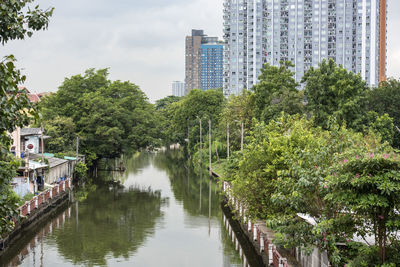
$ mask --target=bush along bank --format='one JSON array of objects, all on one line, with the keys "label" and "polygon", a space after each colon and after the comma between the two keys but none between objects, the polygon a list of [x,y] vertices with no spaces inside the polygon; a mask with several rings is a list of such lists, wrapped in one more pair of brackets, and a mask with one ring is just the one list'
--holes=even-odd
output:
[{"label": "bush along bank", "polygon": [[249,136],[243,152],[234,152],[229,161],[224,164],[225,180],[232,185],[229,196],[239,199],[245,209],[245,217],[252,221],[262,221],[275,232],[274,243],[289,249],[301,248],[301,254],[310,255],[316,249],[324,253],[332,266],[373,266],[377,264],[385,266],[400,266],[397,258],[400,253],[398,244],[400,237],[395,234],[400,228],[398,213],[400,201],[400,160],[395,150],[372,132],[363,134],[354,132],[345,128],[333,125],[331,129],[325,130],[314,126],[313,122],[299,116],[283,116],[279,119],[268,124],[257,123]]}]

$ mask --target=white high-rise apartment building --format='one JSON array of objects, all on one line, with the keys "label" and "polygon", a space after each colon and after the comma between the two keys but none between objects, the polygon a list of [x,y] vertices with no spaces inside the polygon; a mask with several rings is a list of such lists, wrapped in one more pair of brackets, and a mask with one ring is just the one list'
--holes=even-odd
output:
[{"label": "white high-rise apartment building", "polygon": [[185,96],[185,83],[180,81],[173,81],[172,84],[172,95],[175,96],[180,97]]},{"label": "white high-rise apartment building", "polygon": [[226,44],[224,52],[224,95],[237,94],[245,88],[250,88],[257,83],[260,71],[264,64],[278,65],[282,61],[290,61],[295,64],[294,70],[296,80],[300,81],[304,74],[311,66],[315,67],[324,59],[333,59],[347,69],[360,74],[369,85],[374,86],[386,78],[386,15],[387,5],[386,0],[224,0],[224,37]]}]

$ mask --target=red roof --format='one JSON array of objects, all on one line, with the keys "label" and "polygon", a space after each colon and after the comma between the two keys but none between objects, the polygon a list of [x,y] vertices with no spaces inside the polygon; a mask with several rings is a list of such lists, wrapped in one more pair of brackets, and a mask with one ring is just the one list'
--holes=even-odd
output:
[{"label": "red roof", "polygon": [[40,101],[40,97],[36,94],[30,94],[29,92],[28,97],[30,102],[32,103],[36,103]]}]

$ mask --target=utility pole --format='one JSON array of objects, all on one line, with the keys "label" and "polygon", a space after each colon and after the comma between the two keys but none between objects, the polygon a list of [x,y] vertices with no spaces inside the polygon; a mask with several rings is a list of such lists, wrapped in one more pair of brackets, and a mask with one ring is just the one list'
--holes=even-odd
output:
[{"label": "utility pole", "polygon": [[245,123],[241,122],[241,152],[243,152],[244,138],[244,124]]},{"label": "utility pole", "polygon": [[395,126],[395,127],[400,134],[400,128],[397,126]]},{"label": "utility pole", "polygon": [[212,152],[212,141],[211,124],[211,119],[209,119],[209,174],[211,178],[212,174],[212,156],[211,158]]},{"label": "utility pole", "polygon": [[229,121],[227,124],[227,159],[229,159],[230,155],[230,134]]},{"label": "utility pole", "polygon": [[44,147],[43,132],[44,130],[42,122],[41,123],[41,139],[42,153],[41,152],[42,156],[42,162],[44,165]]},{"label": "utility pole", "polygon": [[199,119],[200,131],[200,164],[201,164],[200,168],[202,168],[202,123],[201,119]]},{"label": "utility pole", "polygon": [[29,152],[30,154],[29,150],[26,150],[27,152],[26,170],[27,174],[27,190],[29,193],[30,183],[30,179],[29,164],[29,155],[30,157]]},{"label": "utility pole", "polygon": [[79,154],[79,136],[77,136],[76,139],[76,159],[78,162]]},{"label": "utility pole", "polygon": [[187,127],[187,133],[188,145],[188,149],[189,159],[190,157],[190,143],[189,130],[190,132],[189,126],[189,122],[188,120]]}]

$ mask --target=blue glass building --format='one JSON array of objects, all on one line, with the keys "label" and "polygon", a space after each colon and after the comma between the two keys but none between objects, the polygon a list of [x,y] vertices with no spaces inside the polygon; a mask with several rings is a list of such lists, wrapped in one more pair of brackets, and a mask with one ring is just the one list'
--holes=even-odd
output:
[{"label": "blue glass building", "polygon": [[217,43],[208,43],[204,44],[201,44],[201,68],[200,73],[201,71],[201,86],[202,90],[215,89],[223,87],[223,55],[224,45]]}]

